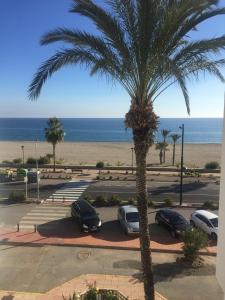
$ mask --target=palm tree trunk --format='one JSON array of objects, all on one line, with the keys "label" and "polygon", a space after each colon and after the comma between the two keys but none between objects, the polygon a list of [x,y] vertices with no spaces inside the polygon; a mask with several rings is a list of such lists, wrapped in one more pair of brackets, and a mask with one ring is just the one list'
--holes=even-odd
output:
[{"label": "palm tree trunk", "polygon": [[175,142],[173,145],[173,167],[175,163]]},{"label": "palm tree trunk", "polygon": [[56,145],[54,143],[53,146],[53,172],[55,172],[56,159],[55,150]]},{"label": "palm tree trunk", "polygon": [[162,151],[164,150],[160,150],[160,155],[159,153],[160,161],[161,166],[162,164],[162,159],[163,155]]},{"label": "palm tree trunk", "polygon": [[[163,162],[165,165],[165,154],[166,150],[164,146],[163,152]],[[165,145],[165,137],[163,143],[164,141],[164,145]]]},{"label": "palm tree trunk", "polygon": [[143,272],[143,276],[145,296],[145,300],[154,300],[154,282],[152,268],[152,262],[150,244],[150,237],[149,233],[148,220],[147,209],[148,207],[147,202],[148,198],[146,180],[146,158],[148,150],[148,135],[140,130],[133,130],[134,140],[134,144],[136,159],[136,178],[137,198],[138,208],[140,219],[140,237],[141,259]]}]

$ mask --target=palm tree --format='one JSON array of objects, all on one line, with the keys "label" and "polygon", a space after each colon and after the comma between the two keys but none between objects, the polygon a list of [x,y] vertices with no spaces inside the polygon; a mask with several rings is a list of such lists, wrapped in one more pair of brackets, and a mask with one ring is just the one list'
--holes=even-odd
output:
[{"label": "palm tree", "polygon": [[154,149],[159,150],[159,155],[160,163],[162,166],[163,160],[163,154],[168,145],[167,143],[163,142],[159,142],[156,144],[156,148]]},{"label": "palm tree", "polygon": [[45,135],[47,142],[51,143],[53,147],[53,151],[54,169],[54,173],[55,171],[55,166],[56,156],[55,152],[56,144],[62,142],[65,134],[60,121],[55,117],[51,118],[49,118],[48,122],[47,120],[48,128],[45,128]]},{"label": "palm tree", "polygon": [[177,140],[181,137],[179,134],[171,134],[170,137],[172,138],[173,142],[173,156],[172,163],[174,167],[175,161],[175,148]]},{"label": "palm tree", "polygon": [[[166,144],[166,139],[170,132],[169,130],[163,129],[162,128],[161,133],[163,137],[163,143]],[[163,154],[163,163],[165,163],[165,157],[166,147],[164,147]]]},{"label": "palm tree", "polygon": [[104,1],[82,0],[73,0],[71,11],[87,18],[93,22],[96,27],[97,33],[74,29],[59,28],[44,35],[41,41],[42,45],[58,42],[63,42],[70,46],[58,51],[41,65],[34,77],[29,87],[29,97],[34,100],[38,97],[45,81],[61,68],[67,65],[81,65],[87,67],[90,71],[90,75],[104,75],[122,85],[127,92],[131,100],[130,109],[125,118],[125,126],[132,129],[136,159],[136,182],[138,206],[140,217],[140,243],[145,299],[154,299],[154,285],[147,213],[146,158],[149,148],[149,132],[157,128],[157,118],[153,108],[154,101],[170,86],[175,83],[179,85],[183,93],[188,113],[189,113],[189,98],[185,80],[197,76],[202,72],[208,72],[224,80],[219,68],[225,64],[225,59],[219,59],[220,50],[225,48],[225,36],[193,41],[190,37],[190,32],[197,29],[202,22],[216,16],[225,14],[225,8],[216,7],[218,1],[196,0],[109,0]]}]

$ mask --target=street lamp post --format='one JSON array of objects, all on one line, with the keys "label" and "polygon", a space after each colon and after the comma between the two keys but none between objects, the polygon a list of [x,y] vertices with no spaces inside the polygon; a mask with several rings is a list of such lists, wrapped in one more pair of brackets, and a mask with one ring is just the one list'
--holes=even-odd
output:
[{"label": "street lamp post", "polygon": [[180,174],[180,206],[182,206],[183,202],[183,156],[184,140],[184,124],[181,124],[183,125],[179,127],[182,131],[182,138],[181,153],[181,159]]},{"label": "street lamp post", "polygon": [[134,165],[133,162],[134,164],[133,157],[133,153],[134,149],[135,148],[131,147],[132,155],[132,175],[134,172]]},{"label": "street lamp post", "polygon": [[38,171],[39,173],[38,169],[38,165],[37,150],[37,141],[36,139],[35,146],[35,150],[36,164],[36,172],[37,186],[37,202],[39,202],[39,197],[40,199],[39,194],[39,176]]},{"label": "street lamp post", "polygon": [[21,146],[22,152],[22,156],[23,168],[24,166],[24,145]]}]

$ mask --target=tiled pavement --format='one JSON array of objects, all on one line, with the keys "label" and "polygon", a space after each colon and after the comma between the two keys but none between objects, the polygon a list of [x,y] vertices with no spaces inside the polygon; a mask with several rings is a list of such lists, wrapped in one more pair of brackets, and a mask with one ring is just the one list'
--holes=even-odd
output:
[{"label": "tiled pavement", "polygon": [[[108,238],[107,233],[102,233],[100,232],[92,235],[79,233],[75,233],[71,236],[71,232],[64,231],[58,232],[53,231],[53,232],[44,231],[36,232],[19,232],[12,230],[0,229],[0,243],[6,244],[19,245],[28,244],[37,245],[56,245],[88,247],[117,249],[138,250],[140,249],[139,239],[138,237],[134,238],[124,238],[124,236],[116,236]],[[151,247],[152,251],[158,252],[171,253],[179,253],[182,251],[182,247],[183,243],[177,240],[164,236],[156,238],[152,236],[151,243]],[[215,256],[217,249],[215,245],[211,245],[200,251],[201,254],[206,255],[211,255]]]},{"label": "tiled pavement", "polygon": [[[143,284],[137,279],[131,276],[106,275],[89,274],[85,275],[82,275],[71,280],[49,291],[45,294],[25,293],[10,292],[4,291],[0,291],[0,299],[6,299],[7,295],[9,299],[20,300],[62,300],[62,294],[64,297],[68,297],[76,291],[76,293],[81,294],[87,290],[87,286],[95,284],[97,288],[102,289],[116,289],[125,296],[129,297],[130,300],[143,300],[144,298]],[[166,300],[165,298],[156,292],[156,300]],[[10,296],[14,298],[9,298]]]}]

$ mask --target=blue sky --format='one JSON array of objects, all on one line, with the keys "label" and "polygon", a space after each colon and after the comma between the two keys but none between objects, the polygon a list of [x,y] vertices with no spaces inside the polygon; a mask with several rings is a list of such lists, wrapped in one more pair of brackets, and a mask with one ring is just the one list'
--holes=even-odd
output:
[{"label": "blue sky", "polygon": [[[94,27],[85,19],[68,12],[72,0],[0,0],[0,33],[1,37],[0,58],[0,117],[48,117],[52,116],[63,117],[123,117],[129,108],[130,99],[119,85],[113,85],[97,77],[90,77],[87,71],[78,67],[66,67],[57,73],[46,83],[39,99],[35,102],[28,101],[27,89],[34,73],[42,61],[46,59],[62,46],[58,44],[47,46],[40,46],[39,41],[41,36],[48,31],[57,27],[64,27],[86,29],[94,32]],[[188,84],[191,101],[191,117],[223,117],[224,84],[215,79],[207,76],[199,81]],[[160,117],[188,117],[182,95],[177,86],[173,86],[155,102],[155,110]],[[225,34],[225,16],[215,18],[211,21],[205,23],[200,27],[198,32],[193,33],[193,38],[205,38]],[[225,6],[225,0],[221,0],[220,4]]]}]

